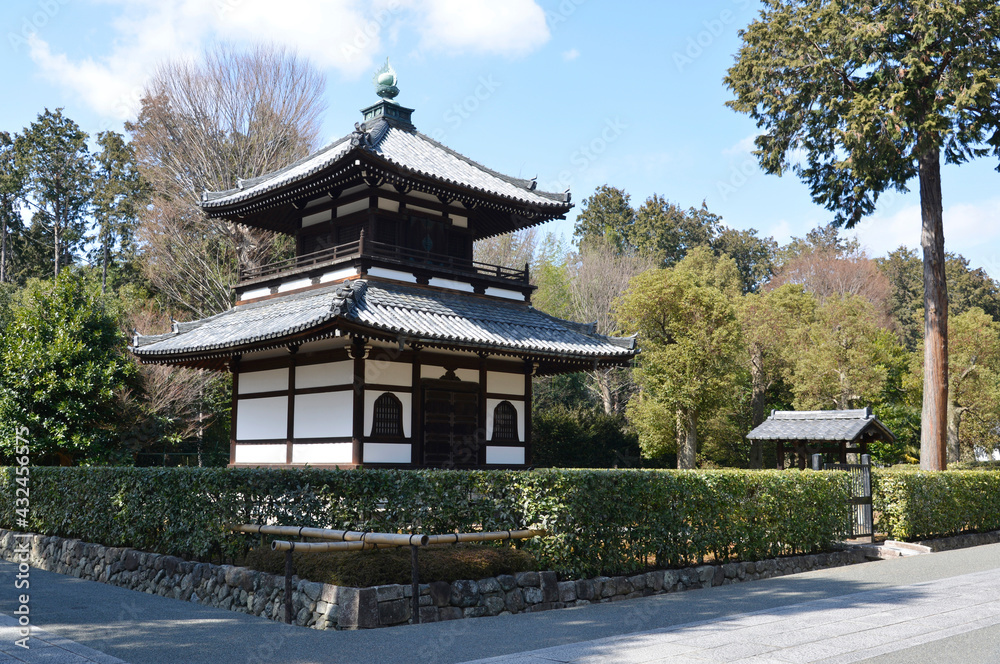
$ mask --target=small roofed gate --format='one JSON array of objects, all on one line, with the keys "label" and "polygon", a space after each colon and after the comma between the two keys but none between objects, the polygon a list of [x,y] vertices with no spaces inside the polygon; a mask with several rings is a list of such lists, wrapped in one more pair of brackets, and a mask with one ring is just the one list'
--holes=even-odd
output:
[{"label": "small roofed gate", "polygon": [[[872,413],[870,408],[850,410],[808,411],[773,411],[769,417],[747,435],[748,440],[775,441],[778,470],[785,468],[786,456],[790,456],[793,467],[805,470],[807,458],[811,458],[812,469],[841,470],[849,472],[851,479],[851,494],[849,501],[852,512],[850,528],[852,537],[870,537],[874,540],[870,457],[867,446],[872,442],[894,443],[896,438]],[[853,455],[859,455],[861,463],[847,463]],[[833,462],[824,464],[825,459]]]},{"label": "small roofed gate", "polygon": [[[851,494],[848,502],[852,509],[850,525],[851,538],[870,537],[873,543],[875,532],[874,527],[870,455],[861,455],[861,464],[826,463],[822,465],[823,470],[836,470],[845,471],[850,474],[850,486]],[[818,470],[821,464],[820,455],[814,455],[813,468]]]}]

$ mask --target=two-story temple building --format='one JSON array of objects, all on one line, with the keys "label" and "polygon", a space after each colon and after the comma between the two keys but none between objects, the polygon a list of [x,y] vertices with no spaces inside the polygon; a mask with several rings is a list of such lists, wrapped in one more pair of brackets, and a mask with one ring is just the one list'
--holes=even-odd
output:
[{"label": "two-story temple building", "polygon": [[141,361],[231,372],[233,382],[231,466],[270,466],[524,467],[530,464],[532,377],[629,363],[635,353],[635,339],[596,335],[594,327],[557,319],[532,308],[528,270],[484,264],[473,260],[473,242],[560,218],[572,207],[567,193],[539,192],[534,181],[505,176],[462,156],[415,130],[409,109],[395,103],[395,75],[389,70],[378,77],[381,101],[363,110],[363,119],[350,134],[298,162],[262,177],[239,182],[235,190],[204,194],[201,205],[206,215],[293,236],[297,250],[293,259],[242,271],[235,289],[235,305],[226,312],[201,320],[174,324],[168,334],[134,336],[132,350]]}]

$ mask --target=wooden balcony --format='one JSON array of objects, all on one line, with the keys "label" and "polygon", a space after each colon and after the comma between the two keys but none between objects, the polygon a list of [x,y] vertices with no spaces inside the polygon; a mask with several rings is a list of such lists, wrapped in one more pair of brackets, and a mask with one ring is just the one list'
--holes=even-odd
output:
[{"label": "wooden balcony", "polygon": [[529,286],[529,272],[527,264],[522,270],[377,242],[367,241],[363,236],[358,240],[288,259],[240,270],[239,286],[262,283],[342,263],[356,262],[412,272],[419,272],[451,279],[485,282],[498,286],[521,290]]}]

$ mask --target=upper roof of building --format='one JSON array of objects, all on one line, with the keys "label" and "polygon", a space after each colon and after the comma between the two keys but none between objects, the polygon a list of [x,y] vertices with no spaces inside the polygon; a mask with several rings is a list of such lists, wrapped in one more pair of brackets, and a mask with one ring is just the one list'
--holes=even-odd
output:
[{"label": "upper roof of building", "polygon": [[[510,177],[492,170],[456,152],[419,132],[408,122],[384,115],[379,115],[370,120],[357,124],[354,132],[337,140],[318,151],[286,167],[258,178],[240,181],[237,188],[221,192],[204,192],[201,206],[207,213],[220,215],[227,210],[247,205],[325,173],[352,163],[360,154],[378,165],[407,174],[428,179],[473,195],[490,195],[517,205],[550,212],[552,216],[562,215],[571,208],[569,192],[553,193],[536,190],[536,181]],[[375,106],[387,105],[393,102],[381,102]]]},{"label": "upper roof of building", "polygon": [[863,409],[814,411],[772,411],[770,417],[745,436],[749,439],[776,440],[851,441],[859,439],[862,435],[870,433],[878,438],[891,442],[896,438],[872,413],[870,408]]},{"label": "upper roof of building", "polygon": [[480,349],[496,354],[584,361],[606,364],[628,361],[636,352],[635,337],[616,338],[596,334],[592,325],[577,324],[554,318],[522,303],[484,298],[462,293],[452,293],[389,282],[359,279],[343,284],[237,306],[216,316],[189,323],[177,323],[168,334],[134,337],[132,348],[136,355],[146,362],[183,363],[194,358],[227,357],[247,349],[258,350],[285,345],[296,339],[302,341],[332,336],[340,326],[348,325],[354,330],[428,346]]}]

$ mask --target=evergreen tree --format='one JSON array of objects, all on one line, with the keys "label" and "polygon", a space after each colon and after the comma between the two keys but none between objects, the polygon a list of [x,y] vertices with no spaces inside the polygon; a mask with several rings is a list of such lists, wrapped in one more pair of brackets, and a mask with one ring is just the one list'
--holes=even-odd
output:
[{"label": "evergreen tree", "polygon": [[62,266],[72,264],[75,250],[81,247],[85,237],[87,215],[90,210],[93,161],[86,144],[87,136],[72,120],[63,116],[61,108],[53,112],[47,109],[13,141],[17,165],[24,172],[26,199],[32,211],[32,231],[28,238],[37,241],[46,240],[51,249],[49,271],[39,264],[31,267],[37,277],[49,272],[57,277]]},{"label": "evergreen tree", "polygon": [[740,33],[744,43],[725,80],[736,96],[729,106],[754,118],[761,130],[755,154],[765,172],[781,174],[789,167],[789,155],[798,149],[805,152],[804,164],[794,169],[809,186],[814,199],[835,213],[836,224],[851,227],[874,212],[879,195],[890,189],[903,191],[915,176],[920,184],[924,270],[925,389],[922,417],[921,464],[924,469],[945,469],[948,374],[947,326],[948,310],[942,216],[941,161],[959,164],[976,157],[1000,153],[1000,5],[991,0],[964,0],[943,3],[936,0],[764,0],[760,18]]}]

